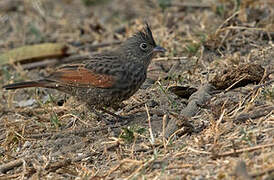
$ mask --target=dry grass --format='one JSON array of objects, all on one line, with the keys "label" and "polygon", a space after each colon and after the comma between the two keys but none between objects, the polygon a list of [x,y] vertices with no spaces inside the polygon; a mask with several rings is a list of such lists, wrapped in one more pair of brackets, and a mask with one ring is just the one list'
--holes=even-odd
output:
[{"label": "dry grass", "polygon": [[[142,88],[118,110],[125,114],[133,114],[129,125],[121,127],[117,124],[109,124],[100,120],[81,103],[57,91],[41,89],[28,89],[11,92],[1,90],[0,109],[0,179],[26,179],[30,178],[53,179],[238,179],[274,179],[274,110],[273,67],[274,47],[273,43],[274,33],[274,8],[271,0],[261,0],[255,1],[243,0],[238,4],[234,1],[213,0],[213,4],[206,0],[201,3],[190,3],[172,0],[170,7],[165,4],[168,0],[153,0],[145,1],[121,0],[105,1],[88,0],[76,1],[68,0],[58,1],[31,0],[27,1],[16,1],[18,6],[13,6],[11,1],[0,2],[0,53],[22,46],[47,42],[59,42],[68,44],[70,53],[87,54],[92,45],[108,42],[106,47],[95,50],[100,51],[113,47],[112,42],[122,41],[142,27],[144,18],[150,22],[157,43],[169,50],[165,57],[157,57],[150,66],[148,79]],[[184,128],[180,129],[168,139],[162,138],[166,125],[172,117],[180,121],[184,120],[180,113],[188,101],[167,90],[172,85],[196,87],[211,80],[217,73],[244,63],[253,63],[261,65],[266,71],[265,79],[258,85],[252,84],[215,94],[190,121],[194,128],[204,127],[199,131],[186,134]],[[16,81],[36,78],[53,70],[54,65],[39,69],[23,70],[24,66],[11,64],[1,67],[1,85]],[[105,120],[112,120],[111,117],[105,116]]]}]

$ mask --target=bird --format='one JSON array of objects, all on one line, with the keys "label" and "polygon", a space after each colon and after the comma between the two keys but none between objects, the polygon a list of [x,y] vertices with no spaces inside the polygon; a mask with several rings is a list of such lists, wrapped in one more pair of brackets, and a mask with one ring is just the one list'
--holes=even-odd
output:
[{"label": "bird", "polygon": [[116,48],[115,49],[89,56],[79,63],[69,64],[62,65],[46,77],[37,80],[21,82],[5,85],[2,87],[6,90],[13,90],[23,88],[39,87],[44,88],[48,88],[58,90],[73,96],[78,100],[85,103],[91,111],[94,110],[99,110],[120,119],[125,118],[106,109],[109,107],[116,107],[125,100],[129,98],[140,89],[141,85],[145,82],[147,75],[147,69],[153,58],[157,54],[166,52],[166,49],[156,44],[150,27],[147,22],[141,31],[140,30],[132,36],[127,39]]}]

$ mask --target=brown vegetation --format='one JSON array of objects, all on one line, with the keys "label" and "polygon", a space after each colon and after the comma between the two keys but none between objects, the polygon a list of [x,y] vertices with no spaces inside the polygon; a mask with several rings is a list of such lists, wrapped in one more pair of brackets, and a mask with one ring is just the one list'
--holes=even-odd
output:
[{"label": "brown vegetation", "polygon": [[47,89],[23,89],[12,92],[0,89],[0,179],[26,179],[30,178],[53,179],[190,179],[274,179],[274,90],[273,86],[274,60],[274,6],[271,0],[242,1],[226,0],[181,1],[177,0],[83,0],[79,1],[65,0],[60,1],[32,0],[25,1],[13,0],[0,2],[0,59],[1,71],[0,86],[9,83],[36,78],[47,74],[60,64],[80,60],[91,53],[95,53],[113,47],[143,27],[144,20],[149,21],[157,43],[168,50],[164,57],[155,57],[150,67],[147,80],[136,94],[115,110],[123,115],[131,115],[127,125],[116,124],[111,116],[106,115],[100,120],[82,104],[62,93]]}]

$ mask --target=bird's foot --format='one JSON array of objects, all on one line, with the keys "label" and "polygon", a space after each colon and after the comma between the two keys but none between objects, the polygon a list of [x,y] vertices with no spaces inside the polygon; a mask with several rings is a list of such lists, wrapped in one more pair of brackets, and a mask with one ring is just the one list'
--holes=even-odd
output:
[{"label": "bird's foot", "polygon": [[120,123],[121,126],[128,124],[128,122],[129,116],[124,116],[118,115],[114,113],[103,108],[99,109],[103,112],[108,114],[116,118],[114,119],[116,120],[110,121],[107,122],[112,123],[118,123],[116,122]]}]

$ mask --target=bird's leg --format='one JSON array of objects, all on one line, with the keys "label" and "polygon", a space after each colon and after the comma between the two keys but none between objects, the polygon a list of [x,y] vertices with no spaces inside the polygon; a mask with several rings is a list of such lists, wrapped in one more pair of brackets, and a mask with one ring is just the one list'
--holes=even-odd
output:
[{"label": "bird's leg", "polygon": [[100,108],[101,111],[110,115],[118,119],[119,120],[123,120],[127,119],[127,117],[118,115],[112,112],[107,110],[104,108]]},{"label": "bird's leg", "polygon": [[101,110],[102,112],[110,115],[114,117],[120,122],[122,122],[122,125],[126,124],[129,122],[125,119],[127,119],[127,117],[121,116],[114,113],[105,109],[106,108],[100,107],[102,108],[97,108],[93,105],[87,104],[87,106],[88,106],[90,110],[94,110],[94,112],[99,118],[100,119],[106,122],[107,124],[112,123],[114,122],[107,121],[103,116],[103,114],[98,112],[97,110]]},{"label": "bird's leg", "polygon": [[[110,111],[109,111],[106,109],[102,107],[100,108],[99,108],[102,112],[106,113],[116,118],[116,122],[119,122],[120,125],[123,126],[128,124],[129,123],[128,119],[129,118],[125,116],[121,116],[114,113]],[[110,121],[111,123],[115,123],[115,121]]]},{"label": "bird's leg", "polygon": [[98,119],[104,119],[103,116],[103,114],[97,111],[96,107],[95,106],[88,103],[86,103],[86,105],[89,111],[90,111],[94,113],[96,114],[94,115],[96,115]]}]

